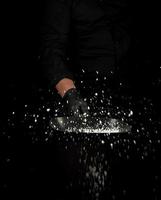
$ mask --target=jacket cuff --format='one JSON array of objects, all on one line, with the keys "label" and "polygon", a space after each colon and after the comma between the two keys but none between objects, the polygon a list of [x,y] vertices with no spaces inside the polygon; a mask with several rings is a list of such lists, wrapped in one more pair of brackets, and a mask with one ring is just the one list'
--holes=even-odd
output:
[{"label": "jacket cuff", "polygon": [[72,80],[74,79],[73,75],[69,73],[70,74],[64,74],[58,75],[52,79],[51,78],[49,83],[50,87],[55,87],[59,81],[65,78],[68,78]]}]

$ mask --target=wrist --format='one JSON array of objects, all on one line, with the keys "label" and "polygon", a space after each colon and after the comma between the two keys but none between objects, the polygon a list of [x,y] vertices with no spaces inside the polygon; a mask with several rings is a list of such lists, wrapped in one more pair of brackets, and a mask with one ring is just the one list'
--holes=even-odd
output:
[{"label": "wrist", "polygon": [[67,78],[63,78],[65,79],[60,80],[56,86],[56,88],[61,97],[64,97],[65,93],[69,90],[73,88],[76,88],[74,84],[73,80]]}]

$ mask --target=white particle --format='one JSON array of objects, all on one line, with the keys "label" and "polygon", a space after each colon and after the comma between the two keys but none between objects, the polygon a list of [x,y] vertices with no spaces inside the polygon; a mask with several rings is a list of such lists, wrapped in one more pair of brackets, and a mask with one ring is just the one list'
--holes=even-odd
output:
[{"label": "white particle", "polygon": [[87,122],[87,119],[85,117],[83,121],[86,122]]},{"label": "white particle", "polygon": [[132,116],[133,115],[133,111],[131,109],[128,115],[128,117]]},{"label": "white particle", "polygon": [[50,112],[50,108],[47,108],[46,111],[49,112]]}]

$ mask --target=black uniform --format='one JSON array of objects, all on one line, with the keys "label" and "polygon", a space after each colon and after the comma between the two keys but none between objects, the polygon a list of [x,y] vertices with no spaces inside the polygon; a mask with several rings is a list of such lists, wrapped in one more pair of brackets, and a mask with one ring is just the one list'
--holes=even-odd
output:
[{"label": "black uniform", "polygon": [[42,64],[49,81],[53,86],[63,78],[68,78],[75,79],[75,75],[79,75],[83,68],[87,74],[91,74],[97,71],[104,75],[108,74],[112,70],[114,70],[117,65],[126,54],[129,48],[131,40],[131,21],[129,5],[127,0],[48,0],[45,9],[41,32],[41,47],[40,56]]}]

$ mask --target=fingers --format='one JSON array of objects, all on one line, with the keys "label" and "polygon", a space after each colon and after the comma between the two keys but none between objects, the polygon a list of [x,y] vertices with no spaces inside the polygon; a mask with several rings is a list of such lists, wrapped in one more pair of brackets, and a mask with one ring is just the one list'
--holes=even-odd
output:
[{"label": "fingers", "polygon": [[84,101],[81,106],[81,108],[82,114],[86,116],[87,115],[89,115],[89,112],[90,108]]},{"label": "fingers", "polygon": [[78,104],[74,105],[71,109],[71,115],[78,116],[86,115],[85,116],[87,115],[88,117],[89,113],[89,109],[88,105],[84,102],[79,102]]},{"label": "fingers", "polygon": [[73,106],[72,106],[70,110],[70,114],[75,116],[79,116],[80,114],[80,105],[78,104]]}]

